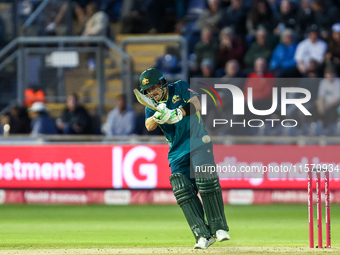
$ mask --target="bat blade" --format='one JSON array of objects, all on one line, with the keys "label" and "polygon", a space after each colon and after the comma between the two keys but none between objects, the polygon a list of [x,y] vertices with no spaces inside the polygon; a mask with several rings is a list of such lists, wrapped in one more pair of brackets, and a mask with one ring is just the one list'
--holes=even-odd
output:
[{"label": "bat blade", "polygon": [[136,89],[134,89],[134,93],[139,103],[151,109],[152,110],[156,111],[160,112],[159,111],[156,107],[155,103],[148,97],[144,95],[139,91]]}]

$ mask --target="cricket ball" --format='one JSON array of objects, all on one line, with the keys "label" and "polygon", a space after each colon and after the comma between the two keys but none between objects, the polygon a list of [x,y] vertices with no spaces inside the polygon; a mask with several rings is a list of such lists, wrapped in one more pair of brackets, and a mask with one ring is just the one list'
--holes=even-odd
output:
[{"label": "cricket ball", "polygon": [[205,143],[207,143],[211,142],[211,137],[208,135],[206,135],[202,137],[202,141]]}]

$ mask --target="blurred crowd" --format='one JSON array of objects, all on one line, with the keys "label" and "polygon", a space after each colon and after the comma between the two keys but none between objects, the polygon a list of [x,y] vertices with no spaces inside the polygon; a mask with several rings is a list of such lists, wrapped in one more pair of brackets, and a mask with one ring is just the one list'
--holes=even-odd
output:
[{"label": "blurred crowd", "polygon": [[[216,105],[212,100],[208,101],[208,114],[203,117],[205,124],[211,135],[256,135],[279,136],[284,135],[295,136],[299,135],[310,136],[336,136],[340,135],[340,81],[332,67],[326,67],[324,71],[324,78],[319,78],[315,76],[308,78],[296,79],[286,78],[278,79],[271,73],[266,74],[266,79],[260,78],[255,75],[265,66],[265,58],[258,58],[255,62],[255,72],[250,74],[249,78],[237,78],[223,77],[222,81],[236,86],[244,91],[245,115],[233,115],[233,94],[228,90],[217,90],[223,104]],[[101,118],[90,114],[80,102],[76,93],[68,96],[65,108],[60,116],[54,120],[50,117],[43,100],[36,100],[30,107],[20,106],[13,107],[8,113],[6,122],[9,126],[9,134],[30,134],[34,136],[44,134],[94,135],[121,136],[134,134],[139,135],[162,135],[160,128],[148,133],[145,127],[145,118],[144,107],[136,102],[133,108],[127,105],[126,95],[121,94],[116,97],[116,106],[107,115],[102,123]],[[279,89],[277,107],[273,114],[262,116],[255,115],[248,110],[247,101],[248,88],[252,87],[252,103],[254,108],[258,110],[267,110],[272,107],[273,97],[272,87],[280,88],[287,86],[291,87],[293,83],[295,87],[307,89],[311,94],[310,100],[302,105],[312,114],[307,116],[294,104],[288,105],[284,117],[281,113],[281,94]],[[265,121],[269,119],[275,120],[259,127],[252,127],[246,123],[253,119]],[[293,99],[304,98],[305,94],[298,93],[288,93],[288,98]],[[230,124],[213,126],[214,119],[225,119]],[[284,128],[280,121],[289,119],[297,122],[289,121],[286,125],[294,127]],[[230,125],[231,122],[239,124]]]},{"label": "blurred crowd", "polygon": [[[119,33],[126,34],[147,33],[154,34],[175,33],[183,35],[188,43],[188,55],[190,71],[189,77],[206,78],[223,78],[232,81],[244,91],[246,97],[248,87],[253,87],[254,108],[267,109],[271,107],[272,87],[298,86],[306,88],[311,91],[312,97],[308,105],[313,117],[302,116],[298,110],[291,106],[286,116],[299,119],[299,125],[295,129],[283,130],[279,127],[269,129],[261,128],[256,131],[245,131],[240,133],[240,129],[225,128],[210,130],[215,134],[248,134],[255,132],[265,135],[279,135],[290,131],[289,135],[337,135],[340,128],[338,124],[340,113],[340,80],[336,77],[340,75],[340,0],[163,0],[101,0],[97,1],[81,0],[72,0],[69,5],[64,1],[52,0],[44,15],[40,20],[43,25],[37,35],[58,35],[58,26],[67,15],[67,11],[71,11],[76,27],[73,31],[74,35],[88,36],[101,35],[109,36],[113,41],[116,35],[109,24],[120,23]],[[117,107],[110,112],[104,125],[93,124],[93,119],[79,103],[76,94],[68,97],[67,106],[62,116],[55,121],[50,121],[46,110],[42,102],[30,108],[30,118],[27,110],[16,108],[11,111],[10,120],[15,124],[21,114],[27,116],[19,119],[26,122],[16,126],[25,133],[96,134],[103,133],[109,135],[145,134],[143,112],[130,109],[126,104],[125,95],[118,96],[116,102]],[[158,58],[154,66],[165,74],[173,74],[181,71],[179,55],[175,50],[169,48],[166,55]],[[36,0],[20,1],[21,17],[28,17],[42,1]],[[231,107],[229,98],[224,106],[217,111],[229,112]],[[290,81],[285,78],[309,78]],[[298,93],[291,97],[300,97]],[[241,82],[234,79],[245,79]],[[10,132],[16,132],[14,127]]]},{"label": "blurred crowd", "polygon": [[[220,83],[234,85],[241,89],[244,95],[245,115],[233,115],[233,103],[235,99],[229,90],[217,90],[223,104],[215,104],[212,100],[208,101],[208,114],[204,119],[207,127],[211,134],[216,135],[237,135],[296,136],[300,135],[307,136],[340,136],[340,80],[336,75],[334,68],[330,66],[324,69],[324,78],[319,78],[315,73],[307,78],[276,78],[274,74],[267,72],[262,78],[257,73],[262,73],[266,63],[264,58],[258,58],[255,62],[255,72],[249,74],[247,78],[231,78],[229,77],[221,78]],[[310,92],[311,98],[302,105],[312,115],[306,115],[299,107],[294,104],[288,104],[285,113],[282,113],[281,95],[282,93],[281,88],[289,87],[306,89]],[[248,96],[249,88],[252,88],[252,95],[250,96],[253,107],[257,110],[268,110],[274,108],[273,99],[275,95],[272,89],[277,87],[277,105],[276,109],[272,114],[261,116],[253,114],[249,109]],[[290,92],[285,95],[289,99],[304,99],[306,95],[299,92]],[[213,119],[224,119],[229,122],[224,125],[216,125],[213,128]],[[261,121],[265,124],[260,127],[250,127],[250,125],[259,126]],[[287,127],[283,127],[282,120],[288,123]],[[247,124],[254,119],[256,124]],[[231,126],[231,121],[238,124]]]},{"label": "blurred crowd", "polygon": [[[190,66],[190,77],[217,77],[230,76],[228,65],[238,65],[238,71],[237,75],[245,77],[254,71],[254,64],[258,58],[262,58],[266,61],[264,69],[277,77],[308,77],[311,73],[316,73],[318,77],[322,77],[325,66],[333,66],[337,75],[340,75],[340,0],[183,0],[97,0],[74,0],[70,1],[52,0],[35,22],[41,26],[34,26],[26,31],[26,35],[64,35],[58,27],[60,23],[65,23],[66,15],[71,13],[73,28],[72,35],[87,36],[105,35],[114,40],[116,33],[125,34],[148,33],[154,34],[175,33],[183,35],[188,43]],[[165,56],[159,59],[155,65],[165,73],[173,73],[180,72],[178,54],[168,51]],[[19,1],[19,15],[23,22],[38,8],[42,0]],[[120,24],[115,32],[110,24]]]},{"label": "blurred crowd", "polygon": [[[134,134],[139,135],[161,135],[161,130],[157,128],[154,132],[147,132],[144,124],[145,120],[145,116],[144,111],[137,111],[128,106],[126,102],[126,95],[120,94],[116,99],[116,107],[108,113],[106,120],[102,125],[99,116],[91,115],[79,101],[78,94],[68,95],[65,107],[60,117],[55,119],[50,117],[43,100],[38,100],[29,107],[23,106],[14,106],[8,113],[4,125],[8,124],[8,134],[31,134],[32,136],[43,135],[53,135],[57,134],[74,135],[98,135],[103,134],[109,136],[121,136]],[[5,128],[1,127],[0,129],[3,133]],[[140,106],[136,105],[137,109]]]},{"label": "blurred crowd", "polygon": [[[334,67],[336,74],[340,75],[340,30],[339,1],[309,0],[294,1],[290,0],[256,0],[252,1],[242,0],[208,0],[206,8],[194,19],[184,19],[178,31],[184,35],[189,43],[191,76],[204,77],[235,77],[263,77],[309,77],[311,72],[319,77],[323,77],[324,68],[328,66]],[[255,71],[255,62],[260,58],[265,60],[262,73]],[[237,73],[232,72],[237,65]],[[188,1],[192,3],[201,1]]]}]

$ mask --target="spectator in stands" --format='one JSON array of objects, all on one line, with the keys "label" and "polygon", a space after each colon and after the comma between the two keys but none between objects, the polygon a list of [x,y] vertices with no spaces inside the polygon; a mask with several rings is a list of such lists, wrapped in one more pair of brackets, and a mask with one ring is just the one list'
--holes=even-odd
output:
[{"label": "spectator in stands", "polygon": [[111,22],[116,22],[119,20],[122,9],[123,0],[101,0],[100,3],[98,10],[103,11],[109,16]]},{"label": "spectator in stands", "polygon": [[340,105],[340,79],[336,77],[334,71],[331,67],[327,67],[324,74],[325,78],[321,80],[318,92],[317,107],[318,112],[320,115],[322,120],[325,127],[332,123],[336,122],[339,116],[337,109]]},{"label": "spectator in stands", "polygon": [[47,24],[46,31],[48,35],[56,35],[56,30],[57,26],[64,18],[69,7],[67,3],[63,3],[60,1],[51,1],[47,6],[44,11],[45,12]]},{"label": "spectator in stands", "polygon": [[248,16],[247,23],[248,34],[253,35],[255,36],[259,27],[264,27],[267,31],[271,32],[276,27],[277,23],[269,4],[266,0],[254,0],[253,3],[252,8]]},{"label": "spectator in stands", "polygon": [[315,72],[318,78],[319,76],[319,78],[323,77],[323,73],[324,74],[322,69],[323,65],[321,66],[319,65],[317,61],[313,60],[311,60],[310,63],[307,74],[306,74],[302,77],[309,77],[307,76],[311,73],[309,72]]},{"label": "spectator in stands", "polygon": [[[184,14],[184,19],[189,21],[190,23],[191,21],[196,22],[199,18],[199,16],[203,13],[206,8],[206,5],[207,1],[205,0],[185,0],[184,3],[188,4],[187,5],[186,10],[185,16]],[[183,3],[183,1],[181,0],[176,0],[177,3]]]},{"label": "spectator in stands", "polygon": [[310,0],[301,0],[301,5],[298,11],[297,16],[297,26],[296,28],[298,36],[299,34],[299,39],[303,39],[307,29],[313,24],[315,23],[314,20],[314,13],[312,9],[311,2]]},{"label": "spectator in stands", "polygon": [[333,65],[335,69],[336,74],[339,78],[340,74],[340,23],[337,23],[332,26],[332,35],[330,39],[328,44],[329,46],[328,51],[325,56],[327,66],[332,65]]},{"label": "spectator in stands", "polygon": [[[267,71],[267,63],[265,59],[260,57],[255,60],[254,67],[254,72],[249,74],[247,77],[248,78],[275,78],[275,75],[272,73]],[[266,97],[266,93],[262,94],[264,95],[258,95],[264,97]]]},{"label": "spectator in stands", "polygon": [[300,74],[304,75],[309,71],[311,60],[316,61],[317,65],[320,66],[322,65],[327,48],[327,44],[323,41],[318,38],[318,29],[316,25],[312,25],[308,30],[309,34],[308,33],[308,38],[300,42],[297,47],[294,58],[297,63],[297,68]]},{"label": "spectator in stands", "polygon": [[332,5],[328,5],[328,2],[324,0],[314,0],[312,4],[313,12],[314,10],[315,23],[318,27],[320,32],[320,36],[323,40],[327,40],[328,38],[330,29],[333,24],[336,23],[340,22],[339,10],[336,6]]},{"label": "spectator in stands", "polygon": [[126,105],[126,95],[122,94],[117,97],[117,104],[116,108],[109,112],[106,123],[105,122],[106,136],[123,135],[129,135],[134,131],[135,125],[135,115],[132,109]]},{"label": "spectator in stands", "polygon": [[294,58],[295,53],[297,45],[294,41],[293,34],[294,33],[292,29],[286,29],[282,32],[281,39],[281,43],[275,49],[272,56],[270,63],[270,70],[276,74],[276,77],[296,77],[298,74],[296,67],[296,62]]},{"label": "spectator in stands", "polygon": [[160,71],[164,74],[173,74],[177,73],[181,71],[181,69],[179,65],[179,58],[180,58],[179,54],[178,49],[177,49],[173,47],[167,47],[165,55],[161,56],[162,57],[157,58],[154,68],[158,69]]},{"label": "spectator in stands", "polygon": [[[183,35],[188,44],[188,54],[190,55],[194,53],[194,47],[200,40],[202,32],[198,27],[198,21],[199,17],[206,9],[206,0],[176,0],[179,6],[186,3],[187,5],[185,17],[178,21],[175,27],[174,33],[179,33]],[[179,13],[179,11],[176,12]],[[198,67],[199,69],[199,64]]]},{"label": "spectator in stands", "polygon": [[48,35],[55,35],[57,27],[67,14],[68,8],[71,8],[77,20],[77,24],[75,27],[75,34],[78,35],[82,33],[86,22],[89,18],[86,13],[86,6],[93,0],[72,0],[70,6],[64,1],[50,1],[47,6],[44,10],[44,14],[46,17],[46,21],[47,25],[45,29]]},{"label": "spectator in stands", "polygon": [[281,0],[268,0],[268,2],[275,18],[278,18],[280,14],[280,12]]},{"label": "spectator in stands", "polygon": [[[241,69],[240,71],[240,66],[237,60],[230,60],[226,63],[225,68],[225,72],[226,74],[222,77],[224,82],[227,82],[236,86],[240,88],[241,89],[243,89],[245,80],[245,76],[243,75]],[[227,96],[228,94],[230,95],[225,97],[228,99],[228,103],[230,103],[232,102],[232,98],[229,92],[226,92]]]},{"label": "spectator in stands", "polygon": [[240,71],[240,65],[238,61],[234,59],[230,60],[225,64],[225,72],[226,74],[221,78],[241,78],[243,77]]},{"label": "spectator in stands", "polygon": [[241,37],[242,39],[247,34],[246,25],[247,13],[247,9],[244,4],[243,0],[231,0],[230,3],[231,3],[229,7],[225,8],[222,13],[222,19],[221,17],[220,27],[231,27],[234,31],[236,35]]},{"label": "spectator in stands", "polygon": [[207,27],[211,29],[212,31],[216,31],[222,15],[221,11],[219,8],[219,1],[221,0],[208,0],[208,7],[199,17],[198,22],[198,26],[200,30],[202,30]]},{"label": "spectator in stands", "polygon": [[109,18],[107,14],[105,12],[101,11],[97,11],[97,7],[95,3],[94,2],[89,4],[86,7],[86,11],[87,15],[90,19],[86,22],[84,32],[83,30],[82,36],[106,36],[108,33]]},{"label": "spectator in stands", "polygon": [[79,104],[79,100],[77,94],[72,94],[67,97],[67,105],[65,109],[62,114],[61,118],[56,121],[57,126],[63,134],[91,134],[91,120],[89,115],[85,108]]},{"label": "spectator in stands", "polygon": [[86,8],[87,5],[93,1],[91,0],[72,0],[74,11],[76,17],[79,25],[82,27],[84,27],[86,22],[89,18],[87,17]]},{"label": "spectator in stands", "polygon": [[205,28],[202,30],[201,41],[196,44],[195,47],[194,53],[196,56],[196,61],[199,66],[204,58],[208,58],[212,59],[215,63],[217,51],[218,49],[218,44],[214,41],[213,40],[212,36],[212,32],[210,28]]},{"label": "spectator in stands", "polygon": [[58,134],[58,131],[54,120],[53,120],[49,117],[44,103],[40,102],[35,102],[30,109],[32,113],[33,117],[31,124],[32,130],[31,134],[33,135],[46,134]]},{"label": "spectator in stands", "polygon": [[214,68],[215,68],[213,59],[206,58],[202,60],[201,65],[202,78],[212,78],[214,73]]},{"label": "spectator in stands", "polygon": [[[247,101],[248,95],[248,88],[252,88],[252,95],[253,105],[255,109],[262,110],[270,109],[271,105],[272,93],[272,89],[275,85],[274,74],[267,71],[267,61],[263,58],[257,58],[254,64],[254,68],[255,72],[251,73],[247,76],[247,80],[243,90],[245,100]],[[249,111],[246,116],[249,118],[253,115]]]},{"label": "spectator in stands", "polygon": [[12,134],[29,134],[31,131],[31,121],[28,115],[28,112],[26,107],[22,106],[17,106],[12,108],[9,112],[9,123],[10,129],[9,133]]},{"label": "spectator in stands", "polygon": [[154,67],[159,70],[164,74],[172,74],[180,72],[181,69],[180,68],[178,65],[178,59],[175,55],[169,54],[165,54],[165,55],[160,57],[157,59]]},{"label": "spectator in stands", "polygon": [[297,25],[297,15],[293,5],[290,1],[291,0],[283,0],[281,1],[280,10],[280,14],[278,20],[278,22],[282,24],[287,28],[295,29],[295,28]]},{"label": "spectator in stands", "polygon": [[[107,14],[103,11],[97,11],[97,6],[95,2],[92,2],[85,7],[88,20],[85,25],[85,28],[82,34],[82,36],[111,36],[109,33],[109,18]],[[88,68],[90,71],[94,71],[96,67],[96,63],[95,61],[94,54],[92,53],[88,53]]]},{"label": "spectator in stands", "polygon": [[[233,122],[242,122],[243,116],[237,116],[233,115],[233,97],[232,93],[228,90],[222,90],[218,92],[224,105],[222,106],[218,104],[214,111],[210,112],[206,118],[205,122],[208,129],[212,131],[212,134],[216,135],[231,134],[242,135],[241,130],[235,125],[231,127],[227,125],[219,125],[213,128],[213,120],[222,117],[226,119],[233,119]],[[240,70],[240,66],[237,60],[233,59],[228,61],[225,65],[225,75],[221,78],[223,79],[223,83],[227,84],[231,84],[238,87],[242,90],[244,85],[245,80]],[[215,106],[210,105],[214,108]]]},{"label": "spectator in stands", "polygon": [[[311,98],[308,102],[303,104],[306,109],[313,115],[311,116],[306,116],[295,104],[287,105],[287,118],[292,119],[298,119],[298,127],[302,127],[306,124],[313,121],[317,121],[317,106],[316,108],[317,102],[317,97],[320,80],[317,73],[314,71],[309,71],[306,75],[307,79],[299,79],[298,87],[306,89],[311,93]],[[306,96],[301,93],[294,93],[292,98],[303,98]],[[306,130],[304,135],[308,134]]]},{"label": "spectator in stands", "polygon": [[245,52],[245,46],[243,42],[240,38],[234,36],[234,32],[231,27],[226,27],[221,30],[221,31],[219,35],[220,40],[219,49],[217,57],[217,68],[222,68],[225,66],[226,62],[232,59],[235,59],[240,63],[244,62],[243,61],[244,56]]},{"label": "spectator in stands", "polygon": [[268,45],[268,37],[267,30],[264,28],[259,28],[256,34],[256,41],[252,44],[250,48],[247,52],[244,58],[244,61],[246,68],[252,68],[254,65],[255,60],[259,58],[263,58],[267,61],[269,61],[271,56],[272,51],[271,50]]}]

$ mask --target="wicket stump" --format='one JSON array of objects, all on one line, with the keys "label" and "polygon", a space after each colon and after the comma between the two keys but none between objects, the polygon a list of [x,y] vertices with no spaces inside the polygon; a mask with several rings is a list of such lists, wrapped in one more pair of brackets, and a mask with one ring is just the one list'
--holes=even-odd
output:
[{"label": "wicket stump", "polygon": [[314,248],[314,234],[313,211],[313,172],[316,172],[316,192],[317,214],[317,219],[318,241],[318,248],[323,248],[322,235],[322,216],[321,193],[321,173],[324,172],[325,174],[325,210],[326,215],[325,219],[326,223],[326,248],[331,248],[330,222],[330,196],[329,175],[329,171],[317,169],[313,169],[308,172],[308,208],[309,230],[309,244],[310,248]]}]

